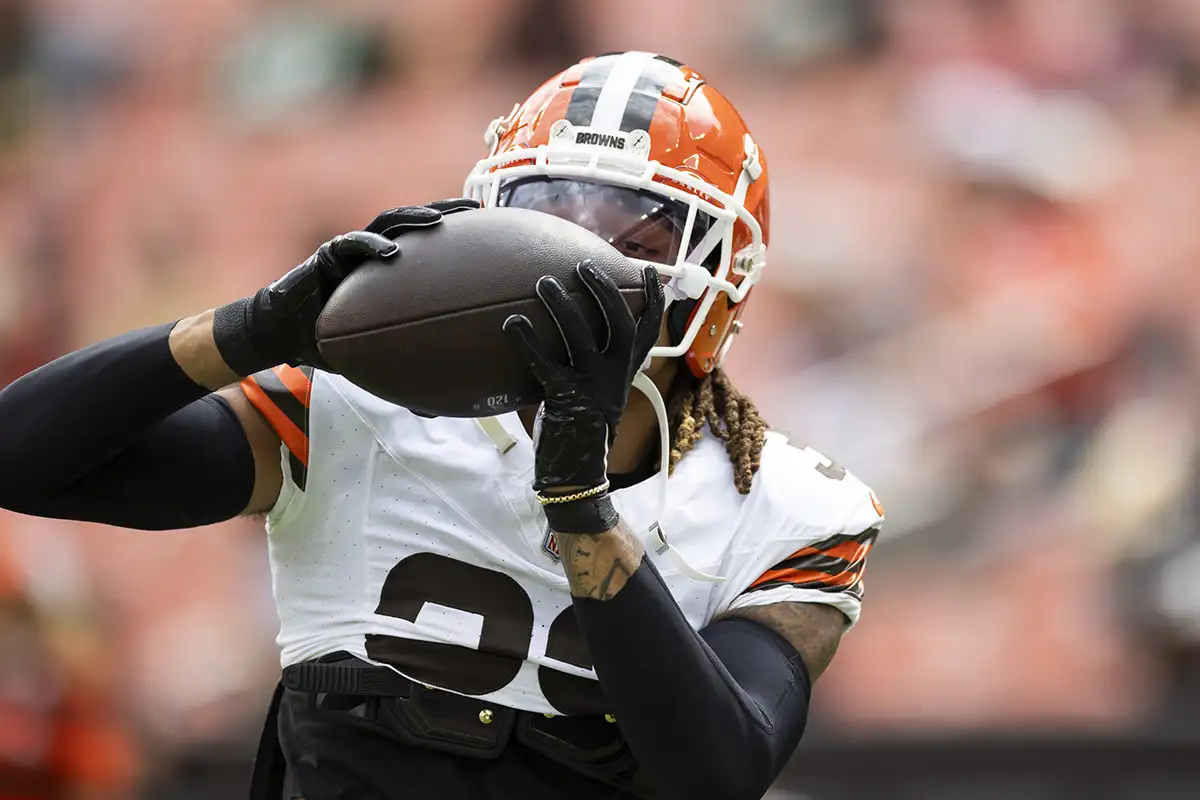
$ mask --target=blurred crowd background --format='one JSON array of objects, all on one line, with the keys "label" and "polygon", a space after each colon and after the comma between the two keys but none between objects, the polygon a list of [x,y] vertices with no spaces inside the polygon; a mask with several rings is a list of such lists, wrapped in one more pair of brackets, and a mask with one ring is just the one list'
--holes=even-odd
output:
[{"label": "blurred crowd background", "polygon": [[[1191,0],[338,0],[0,0],[0,385],[71,348],[138,326],[170,320],[245,295],[299,262],[330,235],[364,225],[381,208],[456,195],[483,147],[483,128],[546,77],[587,53],[632,49],[659,51],[697,67],[737,104],[770,158],[774,223],[768,268],[727,366],[773,424],[842,462],[876,488],[890,521],[868,569],[865,614],[818,688],[806,751],[840,761],[790,772],[781,789],[805,789],[805,774],[838,773],[816,797],[841,797],[856,775],[855,742],[888,743],[1043,742],[1042,751],[1100,752],[1110,768],[1154,742],[1182,742],[1129,797],[1189,796],[1164,777],[1200,738],[1200,165],[1200,4]],[[0,783],[52,779],[59,788],[12,788],[13,797],[239,797],[278,664],[263,531],[249,520],[201,530],[153,534],[0,515]],[[1076,789],[989,789],[979,780],[953,797],[1071,797]],[[917,788],[872,796],[942,797]]]}]

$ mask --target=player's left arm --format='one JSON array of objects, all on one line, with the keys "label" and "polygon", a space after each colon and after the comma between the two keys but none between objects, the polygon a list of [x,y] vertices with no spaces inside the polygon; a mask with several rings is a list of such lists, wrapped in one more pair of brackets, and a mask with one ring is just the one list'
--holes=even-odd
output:
[{"label": "player's left arm", "polygon": [[[556,359],[524,316],[509,317],[503,329],[546,392],[535,436],[534,485],[556,536],[573,598],[574,611],[606,700],[638,762],[664,798],[720,797],[726,800],[759,800],[794,752],[805,728],[812,678],[804,656],[820,661],[841,631],[827,623],[804,626],[795,612],[763,612],[771,624],[737,615],[718,620],[698,632],[690,624],[635,535],[620,518],[607,494],[607,454],[628,398],[631,381],[659,335],[665,305],[660,281],[652,267],[644,271],[645,307],[636,322],[614,282],[585,262],[577,270],[609,324],[603,347],[585,321],[577,301],[554,278],[541,278],[536,289],[566,341],[570,361]],[[782,574],[769,573],[752,586],[753,595],[734,605],[755,606],[799,599],[811,583],[802,572],[788,568]],[[856,578],[853,572],[829,588],[839,590]]]},{"label": "player's left arm", "polygon": [[761,798],[780,773],[801,739],[806,724],[812,681],[828,664],[846,625],[846,617],[837,608],[806,608],[807,603],[772,603],[727,613],[698,632],[692,627],[627,524],[619,521],[603,533],[556,534],[574,601],[574,610],[607,701],[633,751],[664,797]]}]

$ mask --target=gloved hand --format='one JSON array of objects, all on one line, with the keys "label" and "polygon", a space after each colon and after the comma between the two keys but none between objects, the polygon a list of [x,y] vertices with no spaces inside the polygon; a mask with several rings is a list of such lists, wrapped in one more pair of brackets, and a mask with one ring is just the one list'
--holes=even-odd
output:
[{"label": "gloved hand", "polygon": [[[597,341],[587,326],[577,303],[557,279],[543,276],[535,289],[560,329],[569,353],[569,364],[556,363],[525,315],[511,315],[502,326],[506,335],[546,391],[535,434],[535,490],[540,492],[549,517],[559,504],[544,501],[605,485],[608,452],[627,402],[632,381],[659,336],[664,311],[664,295],[657,271],[652,267],[643,268],[645,308],[636,322],[613,280],[586,260],[576,268],[579,276],[592,293],[606,320],[608,331],[607,344]],[[600,532],[588,530],[567,530],[574,533]]]},{"label": "gloved hand", "polygon": [[214,320],[214,338],[224,360],[233,371],[242,376],[285,363],[295,366],[306,364],[328,371],[330,367],[321,357],[316,345],[315,330],[317,319],[337,287],[352,271],[369,260],[393,258],[401,251],[395,240],[407,230],[439,224],[445,214],[480,207],[477,202],[465,198],[439,201],[423,206],[399,207],[382,212],[363,230],[342,234],[325,243],[307,260],[252,296],[216,309]]}]

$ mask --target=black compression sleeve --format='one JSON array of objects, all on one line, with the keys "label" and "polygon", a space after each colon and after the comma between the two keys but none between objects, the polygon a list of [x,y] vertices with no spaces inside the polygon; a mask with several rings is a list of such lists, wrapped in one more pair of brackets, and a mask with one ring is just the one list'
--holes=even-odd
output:
[{"label": "black compression sleeve", "polygon": [[144,529],[191,527],[235,517],[248,503],[254,484],[253,456],[241,426],[228,405],[191,380],[171,355],[168,340],[171,324],[125,334],[68,354],[32,372],[0,392],[0,507],[33,515],[93,521]]},{"label": "black compression sleeve", "polygon": [[778,775],[800,741],[806,723],[810,686],[807,670],[795,649],[775,632],[748,620],[730,619],[714,623],[698,634],[692,629],[649,559],[645,559],[616,597],[606,601],[575,597],[574,608],[605,696],[632,751],[665,798],[719,797],[734,800],[761,798]]}]

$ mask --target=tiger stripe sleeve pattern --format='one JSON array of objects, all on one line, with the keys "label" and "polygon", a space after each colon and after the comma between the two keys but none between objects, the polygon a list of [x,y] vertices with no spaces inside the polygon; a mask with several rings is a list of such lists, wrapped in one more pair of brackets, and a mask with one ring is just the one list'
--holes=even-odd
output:
[{"label": "tiger stripe sleeve pattern", "polygon": [[866,557],[879,534],[879,527],[875,526],[855,535],[838,534],[798,550],[765,572],[745,590],[751,592],[785,587],[833,592],[847,592],[862,597],[862,579]]},{"label": "tiger stripe sleeve pattern", "polygon": [[309,411],[311,403],[313,369],[307,366],[297,367],[282,365],[255,374],[243,380],[240,386],[246,397],[279,436],[289,453],[289,470],[293,482],[302,492],[306,486],[309,457]]}]

